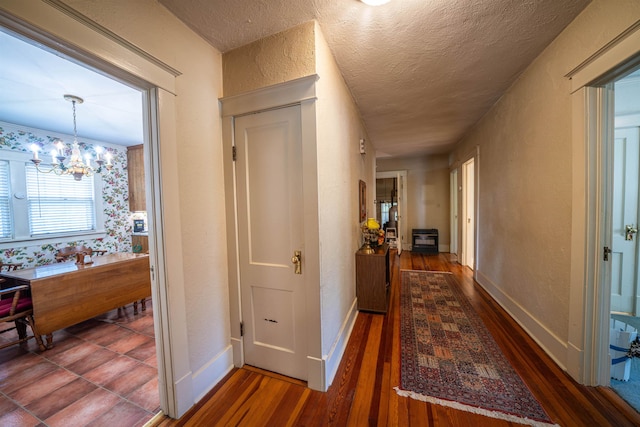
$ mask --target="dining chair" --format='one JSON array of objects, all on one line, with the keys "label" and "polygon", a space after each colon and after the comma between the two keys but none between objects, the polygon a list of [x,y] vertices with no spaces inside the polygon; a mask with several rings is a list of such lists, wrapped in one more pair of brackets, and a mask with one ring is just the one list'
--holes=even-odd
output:
[{"label": "dining chair", "polygon": [[83,245],[81,246],[72,246],[66,247],[61,249],[56,253],[55,258],[57,262],[64,262],[75,258],[78,253],[84,253],[88,255],[97,255],[95,256],[103,255],[108,251],[100,249],[93,249],[89,247]]},{"label": "dining chair", "polygon": [[[33,319],[33,310],[31,298],[28,294],[29,286],[25,285],[20,285],[5,289],[0,290],[0,307],[0,327],[10,323],[13,325],[0,330],[0,334],[6,333],[15,329],[18,336],[16,340],[12,340],[8,342],[0,342],[0,349],[5,348],[12,345],[24,343],[31,338],[35,338],[41,351],[46,349],[39,333]],[[31,328],[33,335],[28,337],[27,333],[27,325]]]}]

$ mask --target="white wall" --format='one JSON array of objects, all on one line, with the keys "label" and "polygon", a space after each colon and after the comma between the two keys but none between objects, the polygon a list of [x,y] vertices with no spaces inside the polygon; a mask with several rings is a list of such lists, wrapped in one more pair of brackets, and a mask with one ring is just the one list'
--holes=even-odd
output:
[{"label": "white wall", "polygon": [[[168,256],[165,266],[170,317],[166,334],[172,334],[171,341],[176,344],[171,355],[178,399],[175,415],[180,415],[232,367],[229,355],[229,318],[225,237],[225,216],[219,201],[224,199],[223,188],[220,124],[217,98],[221,95],[222,78],[221,55],[156,2],[152,0],[106,0],[98,2],[67,0],[66,4],[100,25],[182,73],[173,80],[163,80],[174,94],[162,89],[160,96],[160,152],[162,167],[162,181],[157,184],[163,188],[163,210],[164,243]],[[21,0],[2,0],[0,7],[25,18],[77,46],[81,46],[109,63],[125,69],[149,81],[160,80],[163,73],[155,74],[152,68],[136,68],[136,54],[127,52],[120,56],[113,54],[127,50],[85,25],[72,23],[69,17],[42,2],[29,2],[28,7]]]},{"label": "white wall", "polygon": [[465,154],[479,146],[479,192],[477,272],[478,281],[513,315],[560,365],[566,368],[569,328],[572,209],[583,209],[572,204],[572,162],[584,162],[584,158],[574,158],[572,150],[572,120],[571,81],[564,76],[612,40],[640,18],[640,1],[594,0],[527,69],[497,103],[462,141],[451,157],[451,164],[459,163]]},{"label": "white wall", "polygon": [[374,216],[375,182],[373,148],[367,143],[366,152],[371,154],[361,155],[359,149],[360,138],[369,139],[362,123],[359,112],[337,66],[318,24],[315,24],[316,68],[318,76],[317,131],[319,208],[321,312],[322,326],[322,355],[328,360],[327,377],[332,380],[355,317],[355,253],[362,243],[359,216],[359,180],[367,183],[367,202],[369,215]]}]

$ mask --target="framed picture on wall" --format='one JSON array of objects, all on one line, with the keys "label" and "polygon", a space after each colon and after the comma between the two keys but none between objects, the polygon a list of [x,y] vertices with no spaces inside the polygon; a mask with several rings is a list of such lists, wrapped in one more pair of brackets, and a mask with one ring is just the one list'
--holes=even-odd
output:
[{"label": "framed picture on wall", "polygon": [[367,217],[366,202],[366,183],[360,179],[359,184],[359,218],[360,222],[361,222],[365,221]]}]

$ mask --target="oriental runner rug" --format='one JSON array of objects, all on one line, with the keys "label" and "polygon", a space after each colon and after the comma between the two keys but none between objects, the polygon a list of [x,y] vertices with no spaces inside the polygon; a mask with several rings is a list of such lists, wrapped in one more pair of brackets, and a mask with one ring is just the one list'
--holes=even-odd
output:
[{"label": "oriental runner rug", "polygon": [[395,388],[399,395],[522,424],[537,426],[553,425],[547,414],[502,353],[499,347],[460,289],[456,280],[451,273],[401,270],[401,385]]}]

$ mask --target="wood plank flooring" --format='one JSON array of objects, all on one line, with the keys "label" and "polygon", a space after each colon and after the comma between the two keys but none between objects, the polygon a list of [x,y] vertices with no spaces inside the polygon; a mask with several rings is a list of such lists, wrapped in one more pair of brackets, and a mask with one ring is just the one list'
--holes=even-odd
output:
[{"label": "wood plank flooring", "polygon": [[185,426],[463,426],[512,426],[516,424],[398,396],[392,387],[399,385],[400,372],[399,315],[399,269],[452,271],[461,287],[507,357],[554,422],[562,426],[640,426],[640,415],[606,387],[586,387],[578,384],[557,366],[521,328],[474,281],[470,270],[457,264],[450,254],[424,255],[405,251],[399,257],[394,250],[392,254],[392,285],[390,309],[387,315],[359,313],[344,356],[332,385],[326,393],[309,390],[304,382],[247,366],[232,371],[195,407],[179,420],[164,419],[155,424],[162,427]]}]

